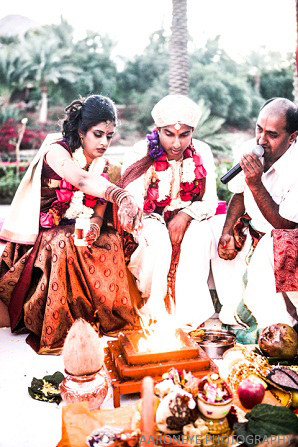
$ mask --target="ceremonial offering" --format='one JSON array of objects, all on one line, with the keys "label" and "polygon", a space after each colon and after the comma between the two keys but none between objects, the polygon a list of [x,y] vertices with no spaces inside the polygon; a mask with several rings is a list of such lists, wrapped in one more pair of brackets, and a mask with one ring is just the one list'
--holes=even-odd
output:
[{"label": "ceremonial offering", "polygon": [[93,374],[78,376],[74,376],[69,373],[60,385],[60,393],[64,402],[71,403],[83,401],[87,401],[90,409],[91,410],[99,409],[108,393],[108,381],[104,371],[100,371]]},{"label": "ceremonial offering", "polygon": [[77,376],[92,374],[98,372],[104,364],[104,351],[101,342],[101,340],[96,332],[86,320],[79,318],[73,324],[66,337],[63,349],[63,357],[65,369],[69,374]]},{"label": "ceremonial offering", "polygon": [[231,391],[226,382],[222,380],[218,374],[214,373],[205,377],[200,381],[198,389],[198,407],[201,413],[206,417],[210,419],[220,419],[225,417],[231,409],[233,396]]},{"label": "ceremonial offering", "polygon": [[65,371],[67,375],[60,385],[60,391],[62,399],[67,403],[79,401],[88,401],[90,410],[99,408],[106,396],[108,391],[109,380],[104,365],[104,353],[100,338],[96,332],[89,323],[80,318],[76,320],[69,331],[64,344],[63,352],[63,356]]},{"label": "ceremonial offering", "polygon": [[269,357],[275,357],[281,359],[292,360],[297,356],[298,346],[298,335],[294,329],[290,326],[286,324],[274,324],[263,329],[260,335],[258,340],[258,344],[263,354],[267,355]]},{"label": "ceremonial offering", "polygon": [[221,359],[225,351],[233,347],[235,343],[236,337],[234,333],[224,330],[212,330],[201,328],[203,329],[192,331],[189,334],[208,355],[210,358],[217,359]]},{"label": "ceremonial offering", "polygon": [[247,378],[241,381],[238,388],[238,396],[240,401],[244,408],[249,409],[253,408],[256,405],[261,403],[264,397],[265,393],[265,388],[262,382],[258,378],[250,377],[252,378]]},{"label": "ceremonial offering", "polygon": [[114,446],[118,445],[122,447],[134,447],[138,445],[139,437],[136,433],[125,432],[121,429],[115,427],[105,426],[97,429],[93,431],[91,435],[88,436],[86,442],[89,447],[107,447],[112,444]]},{"label": "ceremonial offering", "polygon": [[[220,367],[220,373],[226,380],[234,394],[234,404],[246,410],[261,402],[261,404],[268,404],[276,406],[284,406],[293,409],[298,408],[298,367],[294,365],[283,366],[283,365],[274,366],[269,363],[272,358],[264,356],[257,347],[251,348],[238,346],[226,352]],[[256,394],[253,388],[246,385],[254,381],[259,390]],[[248,383],[245,379],[249,379]]]}]

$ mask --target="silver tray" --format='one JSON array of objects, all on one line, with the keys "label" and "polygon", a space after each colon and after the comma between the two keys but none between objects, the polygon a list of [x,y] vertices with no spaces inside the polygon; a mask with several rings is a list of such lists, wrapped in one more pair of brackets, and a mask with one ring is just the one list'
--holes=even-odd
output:
[{"label": "silver tray", "polygon": [[210,358],[215,359],[221,359],[225,351],[233,347],[235,343],[236,337],[234,333],[224,330],[218,330],[206,329],[202,328],[202,336],[192,335],[192,332],[189,333],[190,337],[197,342],[200,347],[207,353]]}]

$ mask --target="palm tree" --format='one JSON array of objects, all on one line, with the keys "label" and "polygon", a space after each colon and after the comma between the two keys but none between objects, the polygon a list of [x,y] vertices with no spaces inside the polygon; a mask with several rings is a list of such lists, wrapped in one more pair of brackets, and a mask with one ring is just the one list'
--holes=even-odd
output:
[{"label": "palm tree", "polygon": [[294,101],[297,106],[298,102],[298,0],[296,0],[296,46],[295,59],[294,78],[294,89],[293,93],[294,97]]},{"label": "palm tree", "polygon": [[189,80],[188,73],[189,69],[188,64],[188,50],[187,46],[188,42],[187,17],[187,0],[172,0],[172,22],[170,42],[170,55],[169,78],[169,88],[170,94],[181,94],[188,95],[189,85]]},{"label": "palm tree", "polygon": [[24,50],[27,61],[30,62],[30,71],[27,76],[27,80],[33,83],[41,91],[41,100],[39,114],[39,123],[47,123],[48,101],[48,90],[50,85],[57,84],[62,80],[71,84],[76,81],[76,76],[82,72],[81,68],[74,65],[71,60],[72,48],[61,47],[59,39],[54,34],[46,35],[41,33],[32,35],[27,39]]},{"label": "palm tree", "polygon": [[2,47],[0,53],[0,77],[1,81],[0,86],[0,96],[2,105],[6,106],[9,104],[10,100],[12,94],[16,89],[25,87],[25,78],[28,73],[29,65],[24,59],[21,51],[18,46],[12,46],[8,45]]}]

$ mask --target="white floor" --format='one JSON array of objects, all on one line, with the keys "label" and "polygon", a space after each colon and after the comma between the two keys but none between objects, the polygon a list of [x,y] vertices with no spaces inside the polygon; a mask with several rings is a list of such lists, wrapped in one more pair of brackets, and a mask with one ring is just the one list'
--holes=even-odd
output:
[{"label": "white floor", "polygon": [[[0,328],[0,403],[1,407],[0,414],[0,447],[55,447],[61,439],[62,409],[63,403],[59,405],[35,400],[29,396],[28,389],[33,377],[40,378],[58,371],[64,372],[63,357],[59,356],[37,355],[25,341],[26,335],[15,335],[11,333],[10,328]],[[125,405],[140,398],[139,393],[130,395],[121,396],[121,405]],[[112,391],[110,390],[101,408],[113,408]],[[104,345],[109,338],[103,337]]]}]

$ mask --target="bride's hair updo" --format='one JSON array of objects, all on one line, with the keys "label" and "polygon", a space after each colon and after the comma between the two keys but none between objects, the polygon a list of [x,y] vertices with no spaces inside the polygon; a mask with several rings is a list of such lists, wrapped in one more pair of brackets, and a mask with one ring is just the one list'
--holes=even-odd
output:
[{"label": "bride's hair updo", "polygon": [[73,151],[78,148],[81,144],[79,133],[80,130],[84,134],[92,127],[101,122],[111,121],[117,126],[117,111],[114,103],[110,98],[100,95],[91,95],[74,101],[65,108],[66,116],[62,124],[62,134],[71,150]]}]

